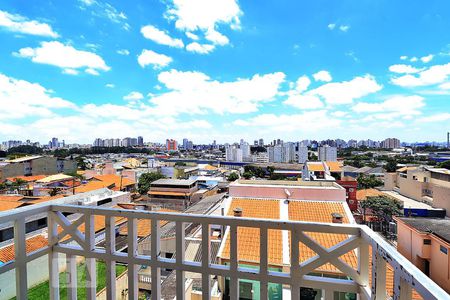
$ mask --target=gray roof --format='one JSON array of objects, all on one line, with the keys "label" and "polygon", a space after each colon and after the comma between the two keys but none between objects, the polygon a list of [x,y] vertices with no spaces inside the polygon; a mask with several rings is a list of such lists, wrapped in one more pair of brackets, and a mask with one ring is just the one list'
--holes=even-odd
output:
[{"label": "gray roof", "polygon": [[160,179],[151,183],[151,185],[156,185],[154,184],[163,185],[190,185],[195,183],[197,181],[193,179]]},{"label": "gray roof", "polygon": [[425,218],[398,218],[408,225],[414,228],[419,231],[429,233],[437,236],[441,238],[450,243],[450,219]]}]

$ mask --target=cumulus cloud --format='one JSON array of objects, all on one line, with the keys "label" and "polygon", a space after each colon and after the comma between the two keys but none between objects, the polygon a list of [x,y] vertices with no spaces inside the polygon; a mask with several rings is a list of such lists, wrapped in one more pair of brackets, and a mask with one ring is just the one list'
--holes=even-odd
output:
[{"label": "cumulus cloud", "polygon": [[159,29],[152,25],[147,25],[141,28],[141,32],[144,37],[157,43],[163,45],[169,46],[171,47],[182,48],[184,47],[184,43],[181,39],[173,38],[165,31]]},{"label": "cumulus cloud", "polygon": [[220,114],[227,113],[244,113],[255,112],[263,104],[274,100],[279,92],[280,85],[284,82],[285,74],[280,72],[261,75],[257,74],[249,78],[242,78],[234,81],[224,82],[213,80],[206,74],[199,72],[185,72],[173,70],[163,72],[158,75],[158,81],[170,91],[154,96],[150,100],[159,114],[174,115],[183,113],[194,114],[204,114],[209,111]]},{"label": "cumulus cloud", "polygon": [[433,59],[434,55],[430,54],[429,55],[421,57],[420,59],[423,63],[427,63],[431,61]]},{"label": "cumulus cloud", "polygon": [[389,71],[396,73],[403,74],[416,73],[422,70],[409,65],[401,64],[396,64],[389,67]]},{"label": "cumulus cloud", "polygon": [[126,56],[130,54],[129,50],[125,49],[119,49],[121,50],[117,50],[116,52],[121,55],[125,55]]},{"label": "cumulus cloud", "polygon": [[135,101],[142,100],[144,97],[142,93],[135,91],[133,91],[131,92],[122,98],[125,100],[130,101]]},{"label": "cumulus cloud", "polygon": [[419,120],[418,118],[418,122],[427,122],[425,123],[438,122],[449,121],[450,119],[450,113],[440,113],[436,114],[420,118]]},{"label": "cumulus cloud", "polygon": [[208,54],[214,50],[215,48],[215,46],[210,44],[200,44],[196,42],[192,42],[194,43],[191,43],[186,46],[186,50],[190,52],[201,54]]},{"label": "cumulus cloud", "polygon": [[341,30],[343,32],[347,32],[350,28],[350,26],[348,25],[341,25],[339,26],[339,30]]},{"label": "cumulus cloud", "polygon": [[303,92],[307,90],[311,82],[311,81],[308,76],[305,75],[298,78],[296,84],[296,91],[301,92]]},{"label": "cumulus cloud", "polygon": [[395,112],[399,116],[401,115],[406,116],[417,115],[421,114],[420,109],[425,106],[425,98],[417,95],[405,96],[401,95],[393,96],[382,102],[360,102],[354,105],[352,109],[356,112],[361,113],[381,113],[387,114],[390,112]]},{"label": "cumulus cloud", "polygon": [[114,88],[115,86],[115,85],[111,83],[107,83],[106,85],[105,83],[105,87],[110,88]]},{"label": "cumulus cloud", "polygon": [[450,74],[450,63],[442,65],[435,65],[425,69],[419,72],[414,75],[409,74],[398,77],[391,78],[391,82],[395,85],[406,87],[413,87],[426,86],[438,84],[445,82],[449,78]]},{"label": "cumulus cloud", "polygon": [[317,109],[323,107],[323,103],[322,102],[317,96],[307,95],[294,94],[290,96],[289,96],[287,100],[283,103],[301,109]]},{"label": "cumulus cloud", "polygon": [[93,17],[104,18],[109,20],[114,23],[118,24],[125,30],[129,30],[130,26],[127,22],[127,17],[124,12],[118,10],[113,6],[109,3],[98,0],[79,0],[81,4],[80,8],[84,10],[89,10]]},{"label": "cumulus cloud", "polygon": [[[180,30],[191,33],[197,31],[202,32],[206,40],[216,45],[225,45],[229,43],[229,39],[217,29],[222,25],[228,25],[231,29],[235,30],[240,28],[240,17],[242,13],[237,0],[218,0],[214,1],[204,0],[172,0],[165,15],[167,19],[175,21],[175,27]],[[188,35],[191,39],[196,40],[195,35]],[[198,51],[191,51],[193,52],[202,53]],[[213,48],[208,51],[212,51]]]},{"label": "cumulus cloud", "polygon": [[333,30],[336,28],[336,24],[332,23],[328,24],[327,28],[328,26],[328,29]]},{"label": "cumulus cloud", "polygon": [[343,24],[338,26],[336,23],[331,23],[327,25],[327,26],[329,30],[333,30],[337,28],[338,29],[343,32],[347,32],[350,28],[350,25]]},{"label": "cumulus cloud", "polygon": [[56,38],[60,36],[54,31],[50,25],[36,21],[37,20],[30,20],[20,15],[16,14],[11,14],[5,11],[0,10],[0,26],[10,31],[15,32],[32,35],[47,37]]},{"label": "cumulus cloud", "polygon": [[20,119],[38,116],[41,117],[48,117],[54,114],[53,110],[57,109],[76,108],[76,106],[71,102],[61,98],[53,96],[51,90],[45,88],[37,83],[33,83],[23,80],[16,79],[0,73],[0,104],[2,108],[0,111],[0,119]]},{"label": "cumulus cloud", "polygon": [[195,41],[199,40],[199,39],[198,35],[195,34],[191,32],[187,32],[185,33],[187,37]]},{"label": "cumulus cloud", "polygon": [[408,56],[402,55],[404,56],[400,56],[400,60],[407,60],[408,58]]},{"label": "cumulus cloud", "polygon": [[172,62],[172,58],[166,55],[157,53],[151,50],[144,49],[138,57],[138,62],[140,66],[144,68],[148,65],[153,65],[153,69],[158,69],[164,67],[168,65]]},{"label": "cumulus cloud", "polygon": [[69,45],[65,45],[57,41],[50,42],[42,42],[40,47],[34,48],[28,47],[20,49],[15,55],[19,57],[30,59],[32,62],[51,65],[64,69],[64,73],[73,75],[81,69],[83,69],[90,74],[98,75],[98,71],[108,71],[111,69],[106,64],[102,57],[95,53],[76,49]]},{"label": "cumulus cloud", "polygon": [[329,82],[333,79],[332,78],[330,74],[328,71],[323,70],[313,74],[313,77],[316,82],[317,81]]}]

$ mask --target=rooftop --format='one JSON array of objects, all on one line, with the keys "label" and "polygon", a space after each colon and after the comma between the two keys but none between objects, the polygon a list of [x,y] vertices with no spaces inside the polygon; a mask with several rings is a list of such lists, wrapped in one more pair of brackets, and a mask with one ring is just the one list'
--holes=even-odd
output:
[{"label": "rooftop", "polygon": [[336,189],[341,189],[343,188],[334,182],[322,181],[304,181],[298,180],[294,181],[288,180],[248,180],[240,179],[231,183],[230,182],[230,186],[237,185],[244,185],[267,186],[280,186],[297,187],[301,188],[302,187],[306,188],[311,187],[329,188]]},{"label": "rooftop", "polygon": [[193,184],[197,181],[194,179],[160,179],[155,181],[150,185],[170,185],[177,186],[184,185],[188,186]]},{"label": "rooftop", "polygon": [[32,160],[44,157],[42,156],[24,156],[26,157],[15,158],[17,159],[8,160],[5,162],[14,163],[19,163]]},{"label": "rooftop", "polygon": [[398,217],[397,219],[401,220],[406,224],[415,229],[421,232],[426,233],[432,234],[444,240],[450,244],[450,219],[426,218],[414,218]]}]

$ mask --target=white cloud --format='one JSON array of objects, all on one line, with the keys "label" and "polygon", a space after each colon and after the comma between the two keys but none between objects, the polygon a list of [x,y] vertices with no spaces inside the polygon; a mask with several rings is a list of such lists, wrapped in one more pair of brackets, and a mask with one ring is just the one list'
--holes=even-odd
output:
[{"label": "white cloud", "polygon": [[284,104],[292,106],[301,109],[317,109],[323,107],[323,104],[321,100],[316,96],[306,95],[294,94],[290,96],[289,96],[287,100],[283,102],[285,103]]},{"label": "white cloud", "polygon": [[400,60],[407,60],[408,58],[408,56],[400,56]]},{"label": "white cloud", "polygon": [[382,89],[382,86],[378,84],[373,76],[369,75],[365,75],[356,77],[349,81],[337,82],[333,82],[325,84],[315,89],[307,91],[305,95],[315,96],[319,96],[329,104],[345,104],[352,103],[354,100],[370,94],[377,92]]},{"label": "white cloud", "polygon": [[200,44],[196,42],[194,42],[187,45],[186,48],[187,51],[202,54],[207,54],[211,52],[215,49],[215,46],[210,44]]},{"label": "white cloud", "polygon": [[339,26],[339,30],[341,30],[343,32],[347,32],[350,28],[350,26],[348,25],[341,25]]},{"label": "white cloud", "polygon": [[159,44],[169,46],[171,47],[182,48],[184,47],[184,42],[180,39],[172,38],[167,32],[159,29],[154,26],[151,25],[147,25],[141,28],[141,32],[144,37],[153,41]]},{"label": "white cloud", "polygon": [[407,74],[412,73],[416,73],[422,70],[412,66],[403,64],[396,64],[389,67],[389,71],[396,73],[402,74],[407,73]]},{"label": "white cloud", "polygon": [[391,81],[393,84],[404,87],[412,87],[425,86],[437,84],[445,82],[449,78],[450,74],[450,63],[442,65],[435,65],[428,68],[419,72],[415,75],[410,74],[398,77],[392,78]]},{"label": "white cloud", "polygon": [[92,75],[97,76],[101,74],[96,70],[92,68],[87,68],[85,71],[86,73]]},{"label": "white cloud", "polygon": [[438,122],[449,121],[450,119],[450,113],[439,113],[429,116],[423,117],[419,119],[418,120],[419,123],[424,122],[428,122],[426,123],[433,122]]},{"label": "white cloud", "polygon": [[124,100],[131,101],[135,101],[142,100],[144,97],[142,93],[136,91],[132,91],[127,95],[123,97]]},{"label": "white cloud", "polygon": [[199,40],[199,39],[198,35],[195,34],[191,32],[187,32],[185,33],[187,37],[195,41]]},{"label": "white cloud", "polygon": [[206,33],[205,38],[213,43],[213,44],[217,45],[221,45],[221,46],[225,45],[229,43],[229,39],[224,35],[217,31],[213,29],[208,29]]},{"label": "white cloud", "polygon": [[54,31],[50,25],[36,21],[37,20],[30,20],[20,15],[16,14],[11,14],[5,11],[0,10],[0,27],[3,27],[10,31],[15,32],[32,35],[56,38],[60,36]]},{"label": "white cloud", "polygon": [[329,25],[328,23],[328,27],[327,25],[328,29],[333,30],[335,29],[336,25],[337,24],[331,23]]},{"label": "white cloud", "polygon": [[[40,47],[36,48],[31,48],[29,47],[20,49],[18,53],[14,54],[20,57],[31,59],[32,62],[52,65],[64,69],[64,72],[69,74],[73,73],[73,70],[83,69],[90,74],[100,71],[107,71],[111,68],[107,66],[103,58],[96,54],[95,53],[76,49],[71,46],[63,44],[57,41],[53,41],[51,42],[42,42]],[[68,69],[72,69],[72,71],[68,71]]]},{"label": "white cloud", "polygon": [[393,96],[382,102],[370,103],[364,102],[360,102],[355,105],[352,109],[356,112],[361,113],[382,113],[385,115],[391,112],[395,112],[397,116],[405,116],[418,115],[421,113],[419,109],[425,106],[425,105],[423,97],[416,95],[409,96],[397,95],[398,96]]},{"label": "white cloud", "polygon": [[183,113],[192,114],[204,114],[210,111],[220,114],[227,113],[244,113],[255,112],[264,103],[273,101],[279,92],[280,85],[284,82],[285,75],[281,72],[261,75],[257,74],[250,78],[227,82],[222,82],[213,80],[205,74],[200,72],[185,72],[173,70],[163,72],[158,75],[158,81],[170,91],[158,95],[151,98],[150,102],[154,105],[155,113],[166,115],[174,115]]},{"label": "white cloud", "polygon": [[441,89],[446,90],[450,90],[450,82],[446,82],[439,85],[440,90]]},{"label": "white cloud", "polygon": [[300,77],[299,77],[296,83],[296,90],[299,92],[303,92],[307,90],[311,82],[312,81],[308,78],[309,77],[305,75]]},{"label": "white cloud", "polygon": [[117,50],[116,52],[121,55],[125,55],[126,56],[130,54],[129,50],[125,49],[119,49],[121,50]]},{"label": "white cloud", "polygon": [[429,55],[421,57],[420,59],[423,63],[427,63],[431,61],[433,59],[434,55],[430,54]]},{"label": "white cloud", "polygon": [[166,55],[157,53],[151,50],[148,50],[144,49],[138,57],[138,62],[141,67],[144,67],[148,65],[153,65],[153,68],[156,69],[164,67],[168,65],[172,62],[172,58]]},{"label": "white cloud", "polygon": [[106,85],[105,83],[105,87],[110,88],[114,88],[115,86],[115,85],[111,83],[107,83]]},{"label": "white cloud", "polygon": [[123,29],[128,31],[130,29],[130,25],[127,22],[127,17],[124,12],[119,11],[115,7],[110,4],[106,2],[99,1],[93,0],[80,0],[81,4],[80,8],[87,11],[87,7],[94,17],[104,18],[108,19],[112,22],[120,25]]},{"label": "white cloud", "polygon": [[410,62],[417,62],[418,60],[418,58],[416,57],[412,57],[411,59],[410,57]]},{"label": "white cloud", "polygon": [[[187,32],[199,31],[203,33],[206,39],[216,45],[225,45],[229,43],[229,39],[224,35],[218,31],[219,25],[228,25],[230,29],[235,30],[240,28],[240,17],[242,13],[237,0],[217,0],[213,1],[207,0],[172,0],[166,13],[166,18],[175,21],[175,27],[180,30]],[[192,52],[203,53],[197,51]]]},{"label": "white cloud", "polygon": [[65,70],[64,68],[62,72],[63,74],[74,75],[78,75],[79,73],[80,72],[75,69],[67,68],[65,68]]},{"label": "white cloud", "polygon": [[75,108],[75,105],[71,102],[58,97],[52,96],[52,92],[39,84],[13,78],[0,73],[0,104],[2,108],[0,111],[0,120],[11,119],[19,119],[35,117],[48,117],[54,114],[53,109]]},{"label": "white cloud", "polygon": [[316,82],[317,81],[329,82],[333,79],[332,78],[330,74],[328,71],[323,70],[313,74],[313,77]]}]

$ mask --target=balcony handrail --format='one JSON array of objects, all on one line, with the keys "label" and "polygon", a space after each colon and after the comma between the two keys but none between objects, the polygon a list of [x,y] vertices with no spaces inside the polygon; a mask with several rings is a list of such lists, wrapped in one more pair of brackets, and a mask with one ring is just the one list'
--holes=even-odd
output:
[{"label": "balcony handrail", "polygon": [[[16,282],[21,279],[21,283],[17,285],[18,298],[26,296],[26,268],[27,263],[44,255],[49,255],[50,281],[57,281],[57,270],[51,260],[59,253],[65,253],[68,257],[83,256],[90,262],[100,259],[129,263],[129,276],[138,282],[138,272],[132,266],[147,265],[152,268],[152,281],[158,282],[160,268],[175,269],[178,279],[184,278],[183,273],[187,271],[201,273],[207,275],[217,275],[231,278],[230,286],[232,293],[239,278],[261,281],[261,293],[267,293],[264,287],[269,282],[291,285],[293,298],[297,294],[296,287],[305,286],[320,288],[329,285],[329,291],[338,290],[359,293],[362,299],[369,299],[379,294],[380,288],[376,286],[376,282],[383,283],[383,279],[376,278],[382,273],[378,268],[389,263],[395,271],[394,298],[411,294],[413,288],[426,299],[450,299],[449,295],[396,250],[380,236],[364,225],[352,224],[323,223],[283,220],[272,220],[253,218],[188,214],[167,212],[132,210],[87,206],[51,204],[45,203],[22,208],[6,213],[0,213],[0,224],[14,221],[16,254],[19,260],[0,266],[0,274],[16,268]],[[186,261],[178,255],[176,259],[167,259],[159,256],[158,252],[160,232],[159,220],[168,220],[176,223],[176,234],[177,251],[181,253],[185,243],[183,227],[185,223],[196,223],[204,225],[220,225],[229,227],[230,249],[230,265],[211,265],[209,260],[198,263]],[[316,251],[318,255],[301,264],[298,260],[298,250],[292,247],[296,243],[305,241],[295,233],[306,232],[331,233],[348,235],[353,237],[329,249],[322,249],[322,255],[331,256],[336,249],[343,247],[359,249],[359,269],[355,272],[351,272],[353,279],[333,279],[301,274],[300,269],[315,259],[323,260],[320,253]],[[268,229],[285,230],[291,233],[292,243],[291,273],[269,271],[267,267],[267,233]],[[260,251],[260,271],[240,266],[237,260],[237,227],[261,228]],[[25,254],[25,217],[48,212],[49,222],[49,246],[41,250]],[[66,221],[65,227],[70,228],[71,224],[62,214],[63,212],[81,214],[86,225],[83,245],[77,246],[59,243],[55,224]],[[152,237],[151,256],[139,255],[137,251],[136,238],[136,223],[138,219],[152,219]],[[130,250],[129,254],[119,253],[110,247],[114,240],[114,224],[110,220],[115,217],[123,217],[128,219],[128,227],[129,233],[128,246]],[[105,249],[96,248],[92,239],[94,215],[105,216],[107,241]],[[372,287],[369,286],[368,274],[369,270],[364,271],[363,267],[369,267],[368,248],[369,244],[372,248]],[[137,284],[131,279],[129,283],[129,291],[137,290]],[[153,284],[156,300],[159,293],[160,284]],[[207,236],[208,246],[202,245],[204,252],[209,249],[209,236]],[[68,231],[69,235],[76,233],[77,228],[73,228]],[[177,287],[177,300],[181,293],[181,287]],[[109,279],[110,289],[115,285]],[[210,293],[210,288],[206,288],[205,293]],[[325,299],[332,294],[326,292]],[[95,271],[95,265],[89,264]],[[52,297],[57,297],[54,291]],[[130,300],[135,296],[130,294]]]}]

